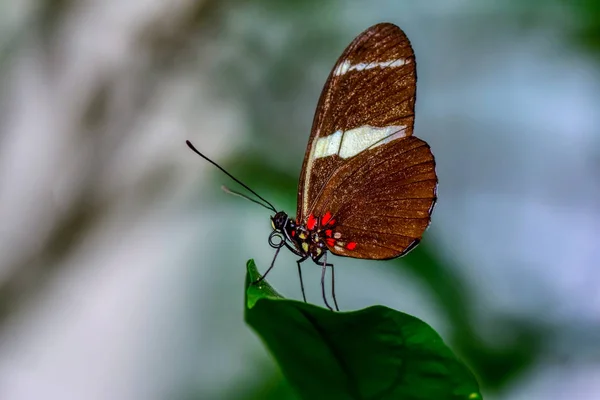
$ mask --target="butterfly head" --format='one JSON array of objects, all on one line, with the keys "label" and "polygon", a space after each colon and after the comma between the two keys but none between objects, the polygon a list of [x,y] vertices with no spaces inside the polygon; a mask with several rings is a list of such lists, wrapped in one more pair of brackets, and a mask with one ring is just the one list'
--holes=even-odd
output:
[{"label": "butterfly head", "polygon": [[276,231],[282,232],[289,218],[287,214],[285,212],[281,211],[276,213],[272,218],[271,216],[271,221],[273,229]]}]

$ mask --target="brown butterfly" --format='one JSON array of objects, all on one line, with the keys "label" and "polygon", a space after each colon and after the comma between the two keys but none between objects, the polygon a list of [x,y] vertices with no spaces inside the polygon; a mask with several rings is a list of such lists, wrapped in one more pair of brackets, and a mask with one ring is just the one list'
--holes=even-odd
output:
[{"label": "brown butterfly", "polygon": [[[333,264],[327,262],[328,251],[336,255],[356,258],[381,260],[403,256],[417,245],[429,224],[432,211],[436,201],[437,178],[434,157],[427,143],[413,136],[414,112],[416,93],[416,66],[414,53],[407,37],[399,27],[389,23],[380,23],[369,28],[352,41],[337,61],[326,82],[317,107],[299,182],[296,219],[292,219],[283,211],[277,212],[271,204],[246,186],[242,185],[269,206],[253,200],[276,213],[271,219],[273,230],[269,238],[270,245],[277,249],[273,261],[261,280],[269,273],[281,248],[285,246],[300,258],[297,262],[303,297],[306,302],[301,272],[301,263],[310,259],[322,267],[321,285],[324,302],[331,309],[325,293],[325,274],[328,266],[332,272],[332,295],[336,309],[340,310],[335,299]],[[217,165],[224,173],[241,183]],[[226,191],[247,197],[234,191]],[[216,164],[198,152],[211,163]]]}]

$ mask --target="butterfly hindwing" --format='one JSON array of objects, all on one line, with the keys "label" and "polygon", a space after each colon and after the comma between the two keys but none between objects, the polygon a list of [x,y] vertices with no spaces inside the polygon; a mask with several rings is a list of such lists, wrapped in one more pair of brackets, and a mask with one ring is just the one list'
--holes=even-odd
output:
[{"label": "butterfly hindwing", "polygon": [[[358,258],[385,259],[400,256],[417,244],[430,221],[430,216],[435,199],[437,179],[435,171],[435,163],[429,147],[426,142],[412,136],[377,148],[368,156],[354,158],[336,171],[315,205],[313,215],[323,215],[329,212],[336,221],[333,234],[340,237],[328,247],[334,254]],[[348,243],[358,243],[353,249],[347,248]]]}]

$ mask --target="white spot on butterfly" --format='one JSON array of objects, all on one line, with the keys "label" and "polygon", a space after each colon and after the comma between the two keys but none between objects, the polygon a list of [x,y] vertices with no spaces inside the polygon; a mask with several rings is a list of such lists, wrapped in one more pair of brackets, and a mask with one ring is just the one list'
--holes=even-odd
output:
[{"label": "white spot on butterfly", "polygon": [[339,76],[353,70],[359,71],[371,69],[376,68],[394,68],[402,66],[410,63],[410,59],[401,58],[399,59],[381,62],[361,63],[351,64],[349,60],[346,60],[337,67],[334,71],[334,76]]},{"label": "white spot on butterfly", "polygon": [[337,154],[340,147],[342,136],[342,131],[338,131],[328,136],[318,139],[315,145],[314,158],[319,158]]},{"label": "white spot on butterfly", "polygon": [[345,159],[356,155],[367,149],[376,147],[407,136],[406,130],[407,126],[403,125],[398,126],[374,127],[366,125],[343,132],[337,131],[330,135],[318,139],[315,145],[314,159],[330,156],[336,154]]}]

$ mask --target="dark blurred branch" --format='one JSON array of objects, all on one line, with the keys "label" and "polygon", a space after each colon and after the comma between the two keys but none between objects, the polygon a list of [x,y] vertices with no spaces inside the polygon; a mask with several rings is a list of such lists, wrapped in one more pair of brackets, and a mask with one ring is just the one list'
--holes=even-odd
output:
[{"label": "dark blurred branch", "polygon": [[95,223],[106,211],[106,205],[94,204],[93,200],[84,195],[70,208],[70,212],[55,225],[40,250],[20,260],[19,264],[10,266],[12,273],[0,283],[0,329],[11,314],[20,310],[20,305],[29,300],[38,293],[53,275],[64,265],[60,263],[80,242],[83,236],[92,229]]},{"label": "dark blurred branch", "polygon": [[[74,199],[64,214],[59,216],[43,243],[33,252],[26,250],[13,265],[6,266],[8,273],[0,283],[0,332],[11,313],[19,312],[23,306],[35,300],[35,294],[43,290],[46,284],[66,265],[65,261],[80,244],[82,239],[96,227],[98,221],[105,217],[118,199],[100,200],[94,186],[110,164],[113,152],[132,130],[139,118],[143,115],[149,100],[158,94],[161,86],[179,64],[167,60],[180,60],[193,50],[192,44],[202,35],[202,27],[218,23],[219,19],[212,18],[218,1],[199,1],[194,2],[192,8],[181,13],[178,21],[173,21],[168,30],[163,31],[155,29],[156,25],[152,22],[140,34],[140,54],[146,54],[149,61],[138,76],[135,88],[143,90],[143,95],[131,113],[117,120],[110,107],[113,93],[120,81],[117,75],[107,77],[93,88],[74,131],[80,134],[73,139],[94,148],[92,159],[88,160],[84,171],[80,171],[82,186],[76,188]],[[74,3],[69,0],[50,0],[43,3],[34,26],[27,27],[41,33],[37,39],[44,53],[50,58],[47,67],[51,68],[56,35],[66,14]],[[164,169],[156,165],[133,190],[151,186],[156,188],[156,179],[165,178]],[[107,126],[120,133],[114,136],[107,133]],[[19,54],[15,49],[10,55]],[[151,190],[152,194],[157,194],[156,190]]]}]

